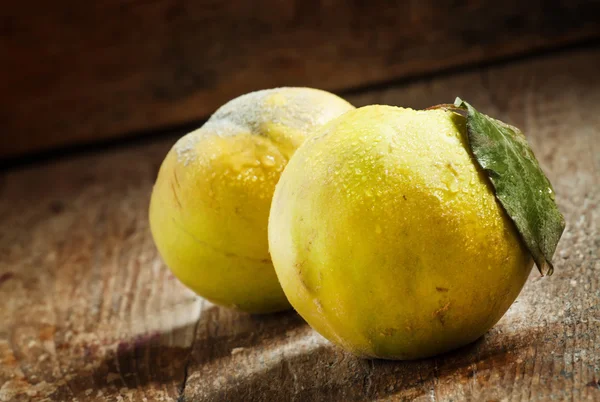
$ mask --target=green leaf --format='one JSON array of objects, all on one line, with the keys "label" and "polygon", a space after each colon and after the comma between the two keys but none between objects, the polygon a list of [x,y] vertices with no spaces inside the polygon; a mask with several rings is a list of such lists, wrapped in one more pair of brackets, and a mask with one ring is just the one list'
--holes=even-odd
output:
[{"label": "green leaf", "polygon": [[517,128],[509,125],[479,112],[468,103],[457,97],[454,106],[466,111],[468,142],[475,159],[487,174],[495,190],[496,197],[516,226],[524,242],[528,248],[541,274],[551,275],[554,269],[551,261],[565,226],[565,221],[555,202],[554,190],[539,165],[523,133]]}]

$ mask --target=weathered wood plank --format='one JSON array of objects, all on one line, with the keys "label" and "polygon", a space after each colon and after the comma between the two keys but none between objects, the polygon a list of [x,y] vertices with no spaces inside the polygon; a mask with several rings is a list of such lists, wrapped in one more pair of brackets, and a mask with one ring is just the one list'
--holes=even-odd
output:
[{"label": "weathered wood plank", "polygon": [[549,1],[433,0],[407,2],[330,0],[326,1],[231,0],[227,1],[109,0],[89,2],[62,0],[58,2],[5,2],[0,18],[0,49],[3,78],[0,82],[1,157],[114,137],[142,130],[179,124],[205,117],[227,100],[254,89],[284,85],[304,85],[336,90],[493,59],[600,37],[600,2],[596,0]]},{"label": "weathered wood plank", "polygon": [[146,214],[150,191],[159,163],[175,137],[144,145],[80,156],[1,173],[0,183],[0,401],[58,400],[99,401],[190,400],[229,401],[293,400],[297,401],[404,400],[434,401],[449,400],[599,400],[600,394],[600,288],[598,280],[600,267],[600,84],[596,76],[600,58],[599,47],[354,95],[351,100],[356,104],[383,103],[420,107],[450,101],[458,94],[484,111],[524,128],[543,167],[555,185],[558,202],[567,219],[567,228],[556,255],[556,272],[551,278],[540,278],[534,271],[522,294],[499,324],[475,344],[441,357],[413,362],[366,361],[352,357],[319,337],[293,312],[256,317],[217,307],[194,296],[175,281],[160,261],[150,238]]}]

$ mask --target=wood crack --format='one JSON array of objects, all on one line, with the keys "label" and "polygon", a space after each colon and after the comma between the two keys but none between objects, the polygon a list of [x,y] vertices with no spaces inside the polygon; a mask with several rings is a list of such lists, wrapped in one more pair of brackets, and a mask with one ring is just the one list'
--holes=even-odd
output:
[{"label": "wood crack", "polygon": [[179,393],[177,398],[177,402],[185,402],[185,392],[189,376],[189,368],[192,361],[195,342],[197,337],[197,333],[199,324],[202,314],[202,310],[201,309],[194,325],[192,340],[190,345],[190,349],[184,365],[183,378],[182,382],[179,387]]}]

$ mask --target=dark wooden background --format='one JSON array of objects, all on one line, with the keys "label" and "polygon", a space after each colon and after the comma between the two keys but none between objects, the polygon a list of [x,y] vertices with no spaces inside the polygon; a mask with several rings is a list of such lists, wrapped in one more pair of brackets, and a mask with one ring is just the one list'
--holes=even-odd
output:
[{"label": "dark wooden background", "polygon": [[225,101],[248,91],[282,85],[304,85],[340,91],[398,78],[418,75],[562,46],[600,37],[600,0],[504,0],[432,0],[395,2],[384,0],[255,0],[101,0],[91,1],[69,0],[47,1],[4,1],[0,11],[0,158],[138,134],[145,130],[179,125],[206,117]]}]

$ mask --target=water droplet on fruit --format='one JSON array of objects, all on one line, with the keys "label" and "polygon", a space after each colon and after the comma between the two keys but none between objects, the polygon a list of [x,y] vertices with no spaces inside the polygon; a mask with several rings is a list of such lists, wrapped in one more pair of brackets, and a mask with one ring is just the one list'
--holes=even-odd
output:
[{"label": "water droplet on fruit", "polygon": [[275,158],[271,155],[265,155],[261,160],[262,164],[267,167],[270,167],[275,165]]},{"label": "water droplet on fruit", "polygon": [[448,172],[446,172],[446,173],[442,175],[441,180],[445,186],[447,190],[448,190],[452,193],[456,193],[459,189],[459,184],[457,178],[453,175]]},{"label": "water droplet on fruit", "polygon": [[365,194],[367,197],[371,197],[373,196],[372,192],[368,189],[366,191],[365,189]]},{"label": "water droplet on fruit", "polygon": [[457,181],[456,180],[452,180],[449,184],[448,188],[452,193],[456,193],[458,190],[459,186]]},{"label": "water droplet on fruit", "polygon": [[375,228],[375,232],[378,234],[380,234],[382,231],[382,229],[380,225],[378,223]]}]

